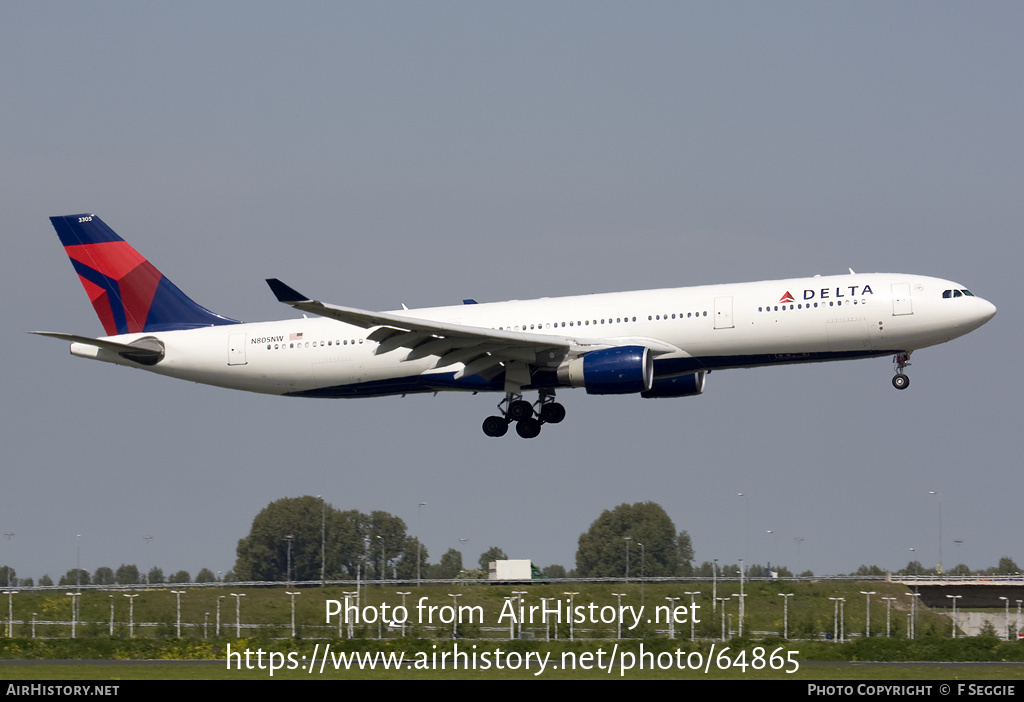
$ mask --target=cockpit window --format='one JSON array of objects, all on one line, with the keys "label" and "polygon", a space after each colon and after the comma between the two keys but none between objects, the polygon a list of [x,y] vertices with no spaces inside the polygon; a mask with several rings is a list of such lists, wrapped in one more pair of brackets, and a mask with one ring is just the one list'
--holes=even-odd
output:
[{"label": "cockpit window", "polygon": [[965,296],[969,296],[973,297],[975,295],[967,289],[958,289],[956,290],[947,290],[943,291],[942,296],[945,299],[960,297]]},{"label": "cockpit window", "polygon": [[974,294],[970,292],[970,291],[966,289],[963,289],[959,292],[961,292],[966,296],[974,296]]},{"label": "cockpit window", "polygon": [[953,290],[953,296],[954,298],[963,296],[960,290]]},{"label": "cockpit window", "polygon": [[947,290],[943,291],[942,296],[944,299],[948,299],[952,297],[952,290]]}]

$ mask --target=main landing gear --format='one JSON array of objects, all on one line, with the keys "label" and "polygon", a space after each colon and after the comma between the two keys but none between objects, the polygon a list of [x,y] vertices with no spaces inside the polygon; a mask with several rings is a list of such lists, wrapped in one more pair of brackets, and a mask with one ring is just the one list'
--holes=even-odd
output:
[{"label": "main landing gear", "polygon": [[523,399],[521,393],[507,392],[505,399],[497,405],[502,416],[490,416],[485,419],[482,426],[484,433],[492,438],[506,435],[510,423],[516,422],[516,432],[523,438],[534,438],[539,435],[542,425],[546,423],[556,424],[562,421],[566,414],[564,406],[556,402],[553,390],[541,390],[537,403],[531,403]]},{"label": "main landing gear", "polygon": [[895,355],[893,359],[896,373],[892,379],[892,384],[896,389],[903,390],[910,386],[910,378],[903,372],[906,367],[911,365],[909,360],[910,356],[910,352],[905,352],[900,354]]}]

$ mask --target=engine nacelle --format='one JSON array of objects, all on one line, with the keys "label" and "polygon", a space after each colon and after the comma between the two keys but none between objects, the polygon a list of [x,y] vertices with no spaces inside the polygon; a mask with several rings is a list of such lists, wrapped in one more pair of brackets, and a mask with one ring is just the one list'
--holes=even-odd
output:
[{"label": "engine nacelle", "polygon": [[558,380],[564,385],[572,387],[584,387],[588,394],[618,394],[641,393],[651,388],[653,379],[653,360],[646,346],[625,346],[591,352],[562,364],[558,369]]},{"label": "engine nacelle", "polygon": [[707,371],[702,370],[695,373],[681,376],[655,379],[651,388],[647,391],[640,393],[643,398],[671,398],[698,395],[703,392]]}]

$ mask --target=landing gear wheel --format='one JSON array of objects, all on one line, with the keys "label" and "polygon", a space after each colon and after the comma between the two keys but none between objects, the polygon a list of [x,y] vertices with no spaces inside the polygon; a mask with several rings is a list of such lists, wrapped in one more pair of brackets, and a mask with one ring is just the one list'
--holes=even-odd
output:
[{"label": "landing gear wheel", "polygon": [[537,437],[541,430],[541,422],[531,417],[527,417],[518,421],[516,425],[516,430],[520,437],[528,439]]},{"label": "landing gear wheel", "polygon": [[895,374],[892,380],[892,384],[896,389],[903,390],[909,387],[910,381],[909,377],[904,372],[905,368],[911,365],[910,360],[911,351],[907,351],[895,355],[893,359]]},{"label": "landing gear wheel", "polygon": [[507,413],[507,417],[514,421],[519,421],[533,417],[533,411],[531,403],[522,399],[510,402]]},{"label": "landing gear wheel", "polygon": [[506,435],[508,428],[508,422],[505,418],[497,416],[489,416],[484,421],[482,427],[485,434],[490,437],[500,437]]},{"label": "landing gear wheel", "polygon": [[558,424],[565,418],[566,411],[563,405],[556,402],[552,402],[542,406],[540,413],[541,420],[545,423]]}]

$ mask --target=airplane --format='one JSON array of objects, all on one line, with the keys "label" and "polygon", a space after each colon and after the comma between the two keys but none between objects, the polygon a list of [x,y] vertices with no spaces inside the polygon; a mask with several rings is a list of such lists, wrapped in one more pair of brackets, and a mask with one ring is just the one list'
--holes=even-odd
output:
[{"label": "airplane", "polygon": [[[591,395],[637,394],[645,398],[676,398],[702,394],[711,370],[893,356],[893,387],[904,391],[910,384],[905,371],[913,351],[952,340],[976,329],[995,316],[996,307],[958,283],[927,276],[882,273],[838,275],[489,303],[466,299],[462,305],[378,312],[328,304],[309,298],[277,279],[266,280],[279,302],[315,316],[247,324],[215,313],[194,302],[93,213],[49,218],[107,334],[99,338],[55,332],[30,332],[71,342],[70,354],[224,388],[295,397],[351,398],[445,391],[503,392],[497,414],[486,417],[482,429],[488,437],[504,436],[513,422],[520,437],[537,437],[543,425],[563,422],[566,408],[554,398],[557,389],[582,388]],[[525,392],[537,392],[537,401],[524,400]]]}]

